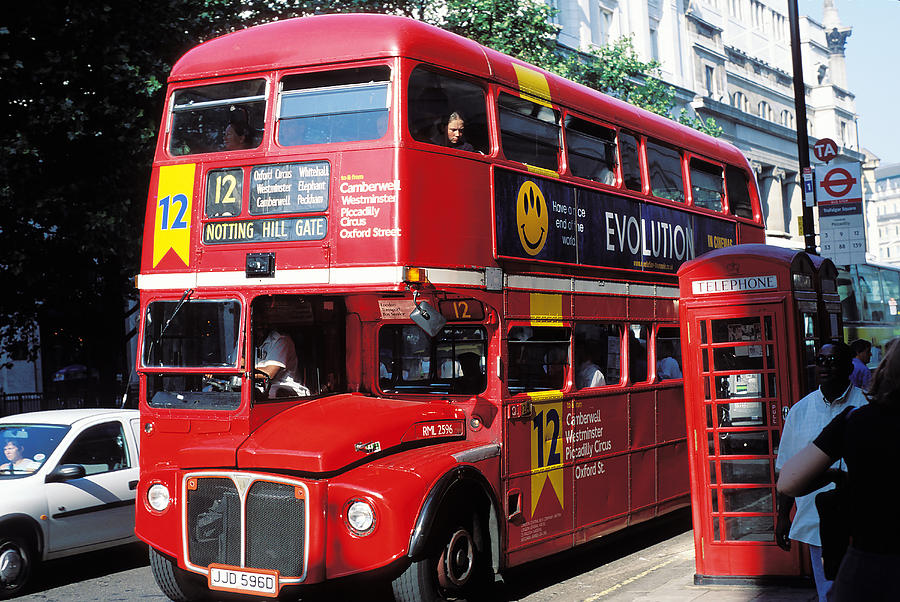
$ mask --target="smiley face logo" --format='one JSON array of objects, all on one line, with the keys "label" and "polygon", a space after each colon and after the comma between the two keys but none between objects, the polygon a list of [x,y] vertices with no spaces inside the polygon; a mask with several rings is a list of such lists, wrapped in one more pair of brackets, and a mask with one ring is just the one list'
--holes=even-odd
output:
[{"label": "smiley face logo", "polygon": [[535,256],[542,250],[547,240],[548,226],[548,211],[546,202],[540,189],[534,182],[529,180],[522,184],[517,194],[516,209],[517,231],[523,248],[528,255]]}]

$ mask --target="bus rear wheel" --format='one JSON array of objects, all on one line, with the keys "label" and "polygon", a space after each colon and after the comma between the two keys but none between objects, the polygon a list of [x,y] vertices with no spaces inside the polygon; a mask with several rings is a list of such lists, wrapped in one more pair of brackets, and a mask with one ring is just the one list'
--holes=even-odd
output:
[{"label": "bus rear wheel", "polygon": [[173,560],[154,549],[150,546],[149,553],[150,565],[155,579],[161,591],[171,600],[175,602],[198,602],[208,599],[208,590],[202,586],[202,582],[198,577],[179,568]]},{"label": "bus rear wheel", "polygon": [[485,577],[487,573],[485,556],[478,548],[471,525],[455,522],[453,527],[442,530],[428,556],[411,564],[392,584],[395,600],[399,602],[438,602],[446,600],[471,600],[488,582]]}]

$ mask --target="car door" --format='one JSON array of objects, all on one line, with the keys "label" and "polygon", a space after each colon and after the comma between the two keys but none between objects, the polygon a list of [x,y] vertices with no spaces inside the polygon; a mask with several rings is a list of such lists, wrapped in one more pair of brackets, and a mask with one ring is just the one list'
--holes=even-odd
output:
[{"label": "car door", "polygon": [[130,431],[130,427],[118,420],[111,420],[87,427],[72,442],[62,455],[59,465],[76,464],[85,467],[86,477],[46,484],[50,535],[48,545],[50,554],[73,551],[86,546],[98,546],[133,537],[135,491],[138,479],[137,449]]}]

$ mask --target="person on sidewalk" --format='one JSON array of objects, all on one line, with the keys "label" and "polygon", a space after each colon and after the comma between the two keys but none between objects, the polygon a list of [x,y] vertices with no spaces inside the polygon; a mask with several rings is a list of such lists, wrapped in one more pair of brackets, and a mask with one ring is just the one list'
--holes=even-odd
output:
[{"label": "person on sidewalk", "polygon": [[856,386],[863,390],[867,390],[872,376],[872,372],[867,365],[871,360],[872,356],[871,348],[872,346],[870,342],[864,339],[856,339],[850,345],[853,356],[853,370],[850,377],[851,382]]},{"label": "person on sidewalk", "polygon": [[847,490],[851,544],[842,561],[829,596],[832,602],[860,600],[900,600],[900,582],[897,578],[900,566],[900,517],[895,507],[899,487],[889,472],[900,463],[900,449],[894,441],[900,426],[900,346],[891,345],[874,373],[868,396],[870,403],[858,410],[847,408],[825,428],[815,440],[785,464],[779,476],[778,489],[792,495],[801,495],[816,487],[829,465],[842,457],[848,468]]},{"label": "person on sidewalk", "polygon": [[[819,387],[792,406],[784,424],[776,462],[776,472],[780,472],[787,461],[809,444],[818,436],[822,429],[846,408],[864,406],[867,401],[862,391],[850,383],[850,377],[853,367],[850,347],[841,341],[832,341],[822,346],[816,359]],[[782,493],[777,493],[777,513],[775,529],[775,543],[784,550],[790,550],[790,539],[805,543],[809,546],[810,558],[818,596],[821,602],[825,602],[827,593],[833,583],[825,578],[821,552],[821,542],[819,530],[819,517],[815,502],[815,495],[834,487],[833,482],[828,484],[808,494],[794,498]],[[795,502],[797,510],[792,524],[790,518],[790,512]],[[832,468],[839,469],[841,464],[837,461]]]}]

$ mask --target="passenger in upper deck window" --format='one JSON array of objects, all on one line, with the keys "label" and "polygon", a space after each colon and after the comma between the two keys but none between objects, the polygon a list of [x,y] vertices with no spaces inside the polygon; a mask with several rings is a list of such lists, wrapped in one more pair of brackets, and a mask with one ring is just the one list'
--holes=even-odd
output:
[{"label": "passenger in upper deck window", "polygon": [[228,126],[226,126],[224,133],[224,150],[236,150],[253,148],[252,137],[247,113],[246,109],[231,107],[231,113]]},{"label": "passenger in upper deck window", "polygon": [[475,150],[473,146],[465,141],[464,133],[465,125],[465,119],[459,112],[453,111],[444,119],[442,119],[439,125],[437,134],[431,138],[431,143],[442,146],[472,152]]}]

